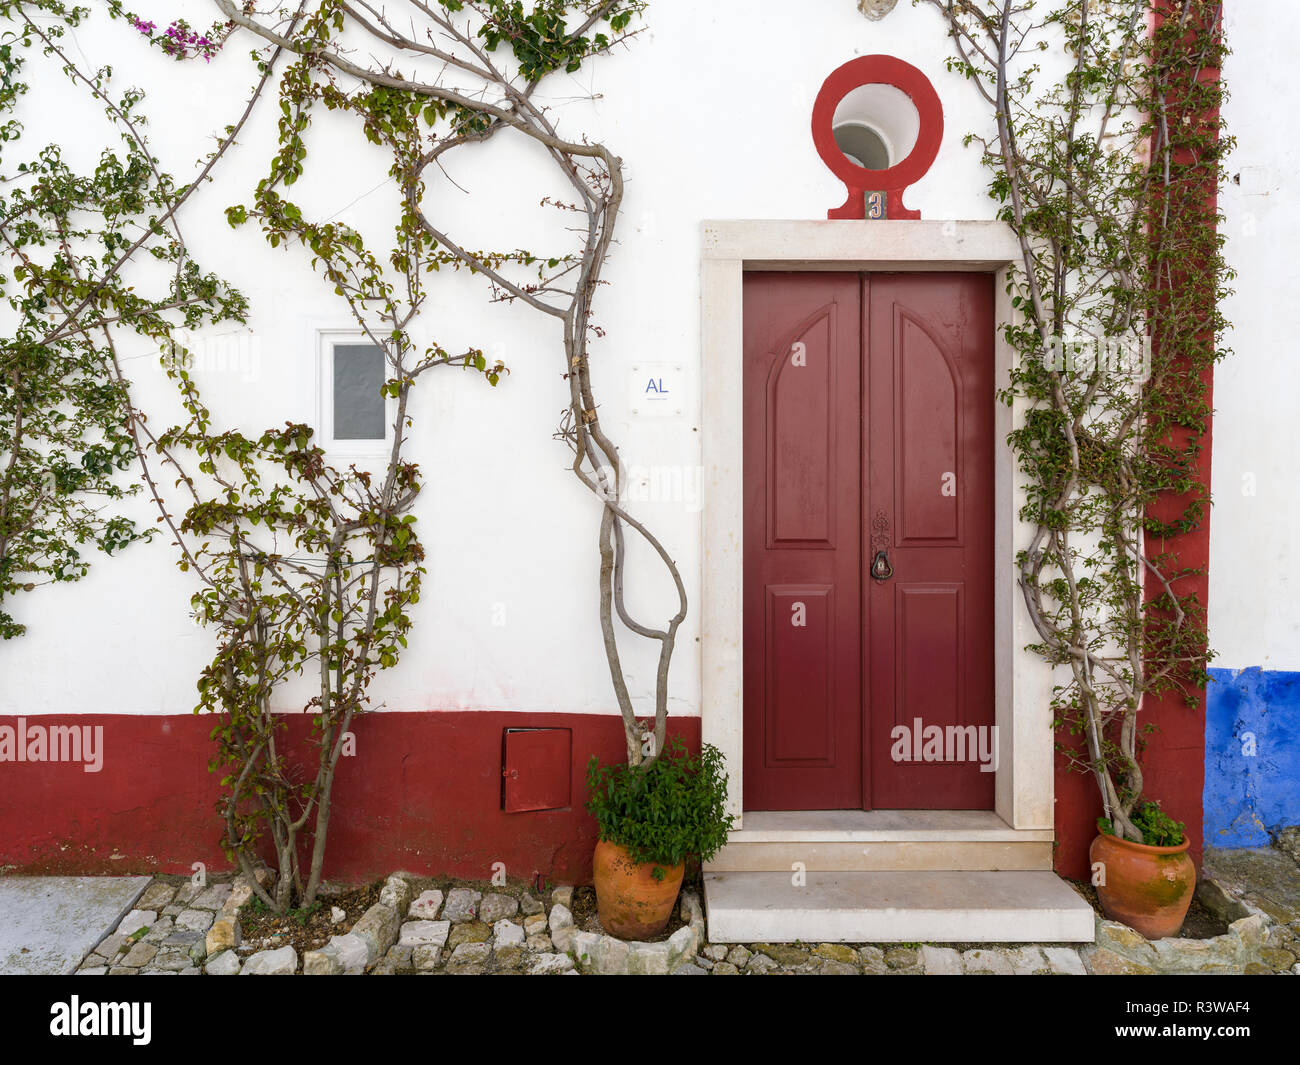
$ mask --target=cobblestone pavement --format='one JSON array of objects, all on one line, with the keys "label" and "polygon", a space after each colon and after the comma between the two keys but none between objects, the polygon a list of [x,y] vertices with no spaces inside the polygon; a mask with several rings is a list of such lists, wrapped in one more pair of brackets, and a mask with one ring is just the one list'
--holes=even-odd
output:
[{"label": "cobblestone pavement", "polygon": [[[557,887],[544,897],[516,886],[438,882],[402,874],[389,877],[378,901],[346,933],[333,937],[326,947],[300,955],[292,946],[240,941],[238,911],[252,891],[239,877],[199,887],[175,877],[155,877],[132,910],[78,967],[81,973],[117,975],[353,974],[580,974],[570,951],[573,936],[572,887]],[[703,944],[694,958],[666,948],[649,961],[633,962],[634,971],[695,975],[817,974],[822,975],[1087,975],[1091,973],[1154,971],[1137,965],[1116,965],[1103,943],[1122,951],[1124,940],[1137,934],[1111,922],[1100,923],[1097,946],[1058,945],[803,944]],[[1210,852],[1206,863],[1228,892],[1269,914],[1258,959],[1243,967],[1246,974],[1300,973],[1300,871],[1285,852]],[[605,939],[617,954],[618,941]]]},{"label": "cobblestone pavement", "polygon": [[1289,972],[1300,976],[1300,826],[1283,829],[1272,848],[1236,849],[1206,849],[1203,865],[1204,874],[1214,879],[1227,895],[1270,917],[1272,922],[1266,932],[1260,961],[1246,967],[1247,973]]}]

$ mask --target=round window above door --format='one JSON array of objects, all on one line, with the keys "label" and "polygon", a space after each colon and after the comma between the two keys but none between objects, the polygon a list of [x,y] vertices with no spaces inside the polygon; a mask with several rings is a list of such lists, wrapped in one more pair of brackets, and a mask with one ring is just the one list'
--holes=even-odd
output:
[{"label": "round window above door", "polygon": [[815,147],[826,166],[845,184],[848,196],[844,204],[826,212],[831,219],[920,219],[920,212],[908,209],[901,200],[906,189],[926,174],[937,156],[943,130],[942,106],[930,81],[919,69],[891,55],[862,56],[842,65],[827,78],[817,96],[812,112],[812,133]]}]

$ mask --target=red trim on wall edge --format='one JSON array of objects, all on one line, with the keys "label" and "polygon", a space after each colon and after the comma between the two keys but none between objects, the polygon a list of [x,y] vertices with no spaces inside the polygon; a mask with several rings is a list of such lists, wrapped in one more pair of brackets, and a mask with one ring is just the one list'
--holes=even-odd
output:
[{"label": "red trim on wall edge", "polygon": [[[621,718],[613,715],[471,712],[369,713],[356,725],[356,756],[341,760],[334,792],[325,876],[343,882],[365,882],[399,870],[488,880],[500,861],[511,878],[531,879],[539,872],[558,882],[589,883],[596,825],[585,809],[585,767],[591,753],[607,763],[625,757]],[[219,847],[221,827],[215,808],[219,793],[217,778],[206,767],[215,747],[208,737],[214,721],[209,716],[56,715],[27,718],[28,725],[103,725],[104,760],[99,773],[86,773],[80,763],[0,763],[0,868],[27,874],[123,874],[141,872],[189,873],[195,861],[214,871],[231,868]],[[566,809],[507,814],[501,810],[502,736],[506,727],[547,727],[573,730],[572,805]],[[699,750],[699,718],[670,718],[668,732]],[[290,724],[295,733],[306,728],[306,719],[294,718]],[[16,725],[17,717],[4,717],[0,725]]]}]

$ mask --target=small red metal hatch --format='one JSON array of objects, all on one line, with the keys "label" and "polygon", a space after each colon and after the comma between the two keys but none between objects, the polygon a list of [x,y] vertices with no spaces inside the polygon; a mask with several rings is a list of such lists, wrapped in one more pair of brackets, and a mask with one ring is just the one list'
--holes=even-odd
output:
[{"label": "small red metal hatch", "polygon": [[502,808],[506,813],[566,808],[570,805],[572,774],[572,733],[568,728],[506,728],[503,735]]}]

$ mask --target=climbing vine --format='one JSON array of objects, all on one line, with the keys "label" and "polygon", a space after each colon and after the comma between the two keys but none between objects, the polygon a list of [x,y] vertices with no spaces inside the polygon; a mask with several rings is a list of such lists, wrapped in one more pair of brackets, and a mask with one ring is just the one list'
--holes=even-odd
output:
[{"label": "climbing vine", "polygon": [[[55,0],[6,0],[0,4],[0,242],[6,266],[0,273],[0,293],[11,314],[0,344],[0,639],[19,637],[26,629],[7,611],[14,596],[46,584],[80,580],[91,568],[88,550],[117,551],[149,534],[120,512],[119,502],[140,489],[123,476],[134,464],[128,391],[112,370],[115,335],[124,331],[158,341],[175,329],[244,318],[244,298],[187,256],[176,215],[206,175],[212,161],[184,186],[159,167],[144,138],[143,93],[113,88],[111,68],[86,70],[69,38],[89,18],[90,10]],[[87,104],[85,130],[94,129],[93,112],[101,112],[107,143],[92,170],[74,166],[57,143],[30,148],[18,108],[29,87],[26,68],[33,56],[63,72]],[[143,278],[129,265],[142,258],[165,266]]]},{"label": "climbing vine", "polygon": [[[555,331],[569,398],[557,435],[572,449],[572,472],[599,502],[600,615],[605,655],[624,724],[628,761],[635,766],[653,760],[665,743],[669,667],[687,605],[684,584],[671,554],[653,533],[627,510],[622,457],[601,422],[594,391],[589,342],[600,333],[593,310],[623,197],[622,161],[604,144],[564,133],[536,90],[555,72],[576,72],[584,62],[626,43],[645,0],[539,0],[529,7],[515,0],[442,0],[413,3],[397,17],[380,5],[327,0],[275,15],[258,14],[230,0],[215,0],[223,18],[295,57],[282,80],[281,150],[259,195],[256,213],[274,243],[296,210],[279,199],[276,189],[303,173],[307,127],[316,108],[346,111],[360,120],[367,139],[391,151],[393,177],[403,194],[403,259],[419,254],[431,269],[467,270],[486,279],[494,300],[522,304],[536,311]],[[425,195],[424,175],[450,158],[500,136],[523,136],[541,148],[573,199],[546,198],[543,205],[571,213],[579,222],[573,246],[539,253],[517,249],[472,250],[453,232],[458,213]],[[633,618],[623,599],[628,531],[648,543],[674,584],[679,605],[672,617],[658,626]],[[619,656],[617,623],[659,645],[652,740],[644,738]],[[237,224],[254,213],[236,207],[230,219]],[[310,237],[335,247],[335,238],[314,232]]]},{"label": "climbing vine", "polygon": [[[250,202],[228,208],[230,225],[258,224],[271,248],[298,249],[348,308],[357,328],[386,355],[385,397],[391,401],[392,444],[383,470],[336,469],[305,425],[289,424],[254,437],[218,428],[187,367],[187,353],[175,343],[164,361],[180,390],[187,421],[156,435],[139,415],[131,426],[149,485],[182,554],[181,566],[202,581],[193,603],[199,620],[217,631],[218,652],[199,680],[200,709],[216,714],[214,768],[223,773],[224,847],[247,873],[269,848],[280,874],[274,888],[254,887],[264,903],[279,911],[313,904],[320,884],[336,775],[357,718],[372,707],[372,680],[400,659],[421,590],[424,554],[410,513],[422,485],[418,466],[407,455],[411,391],[430,369],[459,365],[496,384],[507,369],[475,348],[453,356],[436,343],[420,346],[412,334],[439,270],[466,270],[489,279],[492,300],[521,301],[555,319],[562,337],[572,405],[560,433],[575,451],[574,472],[600,498],[603,608],[611,667],[628,724],[630,757],[641,762],[643,742],[618,665],[611,614],[663,643],[655,751],[663,747],[668,657],[685,605],[680,576],[661,545],[620,506],[618,452],[599,427],[586,356],[592,304],[621,197],[620,163],[605,147],[561,137],[533,95],[550,73],[571,72],[626,38],[638,3],[538,4],[529,12],[516,3],[418,5],[429,25],[423,39],[401,37],[379,10],[326,0],[261,22],[247,11],[219,2],[225,32],[251,29],[266,45],[254,55],[265,83],[275,78],[280,108],[278,147]],[[479,144],[512,127],[543,144],[579,202],[554,206],[587,214],[585,241],[545,256],[519,249],[469,250],[444,231],[427,199],[424,174],[453,150]],[[310,151],[310,124],[321,110],[351,119],[365,144],[386,154],[399,211],[390,247],[376,254],[360,232],[340,222],[314,219],[292,194],[311,168],[335,165]],[[623,524],[644,535],[666,561],[682,596],[681,611],[664,631],[635,625],[622,606]],[[439,61],[430,82],[395,76],[392,65],[357,67],[339,39],[360,29],[395,50]],[[174,519],[155,467],[161,463],[185,497],[183,515]],[[295,677],[314,675],[317,689],[297,715],[288,714]],[[155,45],[154,27],[127,16]],[[467,87],[447,83],[452,76],[479,81]]]},{"label": "climbing vine", "polygon": [[[359,232],[341,223],[314,221],[287,196],[308,161],[303,133],[313,89],[302,62],[279,72],[282,48],[256,58],[261,75],[248,110],[278,74],[282,112],[280,146],[250,205],[230,208],[231,225],[258,221],[271,247],[306,249],[312,267],[346,304],[359,333],[383,353],[386,370],[381,392],[390,401],[391,445],[381,469],[338,468],[329,462],[310,425],[289,423],[254,436],[217,426],[189,369],[190,353],[175,339],[163,353],[164,366],[178,387],[187,421],[156,434],[139,413],[131,425],[148,484],[181,553],[180,566],[202,582],[193,600],[197,620],[217,633],[217,653],[199,678],[200,710],[216,715],[212,769],[222,774],[223,847],[247,875],[262,901],[277,912],[313,905],[321,881],[339,761],[356,741],[355,720],[372,707],[371,688],[377,673],[397,665],[411,626],[409,608],[419,600],[424,555],[410,511],[421,489],[420,469],[406,454],[411,424],[407,406],[417,381],[433,367],[471,367],[495,385],[505,368],[474,349],[454,357],[436,344],[418,347],[410,332],[426,301],[431,259],[409,212],[403,211],[387,254],[375,254]],[[393,154],[395,167],[410,167],[420,144],[391,123],[368,138]],[[168,470],[182,494],[184,511],[175,518],[158,470]],[[273,886],[262,885],[252,873],[269,851],[279,873]],[[315,692],[292,714],[296,677],[315,678]],[[398,184],[403,203],[410,189]]]},{"label": "climbing vine", "polygon": [[1004,331],[1019,358],[1001,399],[1024,410],[1011,437],[1028,495],[1021,516],[1033,532],[1017,559],[1019,585],[1038,637],[1033,649],[1069,676],[1053,690],[1057,728],[1078,740],[1058,744],[1070,764],[1094,774],[1112,832],[1142,843],[1134,812],[1143,802],[1142,745],[1153,726],[1140,720],[1144,699],[1175,691],[1191,702],[1207,678],[1204,612],[1187,580],[1199,571],[1182,564],[1167,543],[1204,522],[1210,498],[1199,470],[1200,442],[1208,426],[1207,382],[1212,365],[1226,354],[1219,306],[1232,276],[1223,259],[1214,198],[1230,139],[1221,132],[1219,68],[1224,52],[1220,5],[1204,0],[1064,0],[1043,14],[1028,0],[922,0],[944,15],[957,53],[948,66],[966,77],[994,112],[995,133],[969,137],[983,152],[999,214],[1018,234],[1023,258],[1008,287],[1018,317]]},{"label": "climbing vine", "polygon": [[[10,194],[8,220],[38,219],[6,231],[30,327],[6,348],[6,399],[12,411],[9,471],[24,469],[28,527],[14,524],[23,491],[5,495],[5,581],[37,565],[31,544],[63,522],[65,540],[92,535],[111,548],[140,535],[130,523],[71,506],[72,493],[127,494],[110,477],[135,462],[185,571],[197,578],[194,613],[216,635],[216,652],[199,679],[199,710],[215,715],[213,769],[222,775],[223,846],[245,872],[272,855],[280,875],[273,888],[249,877],[263,902],[278,911],[312,904],[320,883],[337,771],[357,718],[371,708],[374,677],[399,661],[419,596],[424,557],[411,510],[421,488],[420,468],[407,456],[411,391],[429,370],[457,365],[495,385],[507,369],[474,348],[454,356],[436,343],[418,344],[412,332],[439,270],[466,271],[487,279],[489,300],[526,304],[554,325],[569,400],[557,435],[572,449],[572,472],[599,502],[600,610],[606,655],[625,725],[629,763],[646,765],[664,745],[669,664],[686,605],[683,581],[666,549],[624,506],[622,460],[599,420],[588,355],[594,306],[622,197],[621,160],[584,136],[563,136],[536,91],[555,72],[569,73],[631,38],[642,0],[436,3],[415,5],[425,25],[399,28],[375,7],[325,0],[270,15],[217,0],[219,19],[205,32],[176,19],[164,29],[111,0],[109,14],[176,61],[213,59],[242,29],[256,36],[257,84],[192,184],[177,187],[150,154],[138,91],[110,95],[111,69],[88,75],[59,48],[60,27],[38,26],[27,13],[38,6],[74,27],[88,12],[46,0],[4,6],[21,27],[6,43],[40,44],[94,95],[125,139],[125,158],[108,155],[92,179],[79,179],[50,148],[35,192]],[[336,468],[307,425],[287,423],[254,435],[227,429],[205,404],[179,328],[247,318],[243,296],[193,263],[180,224],[178,210],[235,141],[269,86],[279,89],[279,146],[250,200],[228,209],[230,225],[258,224],[271,248],[296,249],[347,306],[359,332],[384,352],[392,445],[381,469]],[[427,169],[509,130],[539,144],[572,195],[542,201],[581,219],[574,245],[540,254],[516,248],[474,250],[457,241],[424,187]],[[350,117],[366,144],[387,154],[399,211],[390,247],[377,253],[358,231],[338,221],[313,219],[292,194],[309,167],[334,165],[309,152],[309,127],[320,110]],[[644,538],[665,565],[678,592],[678,611],[658,628],[635,621],[622,602],[627,529]],[[184,418],[165,430],[134,406],[120,345],[126,327],[158,344],[163,366],[176,385]],[[644,738],[619,661],[614,619],[660,645],[653,740]],[[86,475],[40,495],[52,449],[34,440],[42,410],[80,402],[82,425],[49,416]],[[166,294],[148,298],[121,279],[137,253],[172,264],[175,276]],[[66,351],[82,359],[50,370],[40,392],[30,368]],[[390,57],[359,66],[358,35]],[[296,677],[314,676],[316,692],[295,708]],[[22,93],[9,47],[6,105]],[[89,381],[82,401],[72,383],[74,370]],[[428,73],[403,78],[398,60]],[[32,252],[55,248],[47,264]],[[106,443],[81,446],[97,432]]]}]

